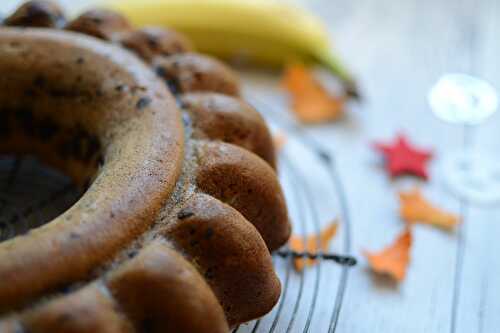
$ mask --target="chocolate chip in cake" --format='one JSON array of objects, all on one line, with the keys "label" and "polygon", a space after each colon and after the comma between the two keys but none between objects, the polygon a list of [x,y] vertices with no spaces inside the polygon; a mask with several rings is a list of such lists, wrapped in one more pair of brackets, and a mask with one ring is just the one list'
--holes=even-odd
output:
[{"label": "chocolate chip in cake", "polygon": [[195,214],[191,211],[187,209],[182,209],[182,210],[178,212],[177,217],[180,220],[188,218],[194,216]]},{"label": "chocolate chip in cake", "polygon": [[58,132],[59,128],[58,124],[53,121],[52,119],[48,118],[43,118],[45,119],[41,119],[38,123],[38,129],[37,133],[41,140],[44,141],[52,139],[57,132]]},{"label": "chocolate chip in cake", "polygon": [[133,258],[138,254],[138,251],[136,250],[132,250],[127,253],[128,258],[132,259]]},{"label": "chocolate chip in cake", "polygon": [[214,231],[213,228],[208,228],[205,233],[205,236],[204,236],[206,240],[210,240],[213,236],[214,235]]},{"label": "chocolate chip in cake", "polygon": [[72,232],[70,234],[70,238],[72,239],[76,239],[80,238],[80,235],[76,233]]},{"label": "chocolate chip in cake", "polygon": [[16,118],[19,123],[24,131],[25,131],[27,135],[34,136],[36,131],[36,127],[35,125],[33,113],[31,110],[27,109],[21,109],[16,112]]},{"label": "chocolate chip in cake", "polygon": [[147,97],[141,97],[138,101],[136,105],[136,108],[139,110],[141,110],[145,108],[150,105],[151,101],[152,102],[151,98]]},{"label": "chocolate chip in cake", "polygon": [[42,88],[46,85],[46,78],[42,75],[38,75],[34,78],[33,82],[34,86],[41,89]]}]

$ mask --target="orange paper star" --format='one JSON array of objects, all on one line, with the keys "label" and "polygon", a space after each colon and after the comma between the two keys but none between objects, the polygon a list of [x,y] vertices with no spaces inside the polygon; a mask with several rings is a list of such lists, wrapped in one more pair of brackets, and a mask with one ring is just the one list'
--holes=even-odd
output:
[{"label": "orange paper star", "polygon": [[292,102],[292,109],[300,121],[307,123],[322,123],[339,119],[343,115],[345,98],[334,96],[328,92],[320,82],[314,78],[304,65],[296,63],[287,67],[284,74],[283,85],[290,94]]},{"label": "orange paper star", "polygon": [[456,215],[443,210],[435,206],[425,199],[419,189],[416,188],[407,192],[399,192],[400,202],[400,214],[403,220],[409,223],[419,223],[428,224],[450,230],[454,228],[459,222],[460,218]]},{"label": "orange paper star", "polygon": [[[327,251],[329,247],[330,242],[337,233],[338,226],[338,222],[334,221],[321,231],[319,235],[311,235],[307,237],[305,241],[303,236],[292,235],[289,241],[289,245],[291,250],[298,252],[304,252],[306,251],[314,254],[320,251]],[[297,271],[302,271],[306,266],[311,266],[315,264],[316,260],[312,259],[296,258],[294,261],[294,266]]]},{"label": "orange paper star", "polygon": [[368,260],[370,266],[373,271],[377,273],[387,275],[399,282],[405,278],[408,264],[410,260],[410,256],[409,254],[412,243],[412,235],[410,229],[406,229],[396,240],[393,244],[378,253],[365,252],[364,254]]}]

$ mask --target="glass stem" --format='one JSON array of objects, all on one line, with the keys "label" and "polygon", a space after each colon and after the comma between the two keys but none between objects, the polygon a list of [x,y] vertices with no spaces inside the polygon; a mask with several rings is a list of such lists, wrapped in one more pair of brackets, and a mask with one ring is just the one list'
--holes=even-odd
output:
[{"label": "glass stem", "polygon": [[474,161],[475,157],[474,155],[475,151],[475,142],[474,144],[476,125],[464,125],[463,138],[463,144],[464,154],[467,162],[467,166],[471,174],[475,174],[477,170],[476,171],[476,166]]}]

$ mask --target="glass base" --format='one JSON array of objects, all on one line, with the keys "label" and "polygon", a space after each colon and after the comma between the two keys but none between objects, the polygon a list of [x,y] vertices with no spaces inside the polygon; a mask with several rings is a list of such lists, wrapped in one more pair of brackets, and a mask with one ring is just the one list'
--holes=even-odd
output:
[{"label": "glass base", "polygon": [[489,204],[500,203],[500,160],[490,158],[491,154],[485,153],[466,154],[462,153],[457,153],[446,156],[443,166],[443,170],[447,184],[451,191],[457,196],[471,203],[484,204]]}]

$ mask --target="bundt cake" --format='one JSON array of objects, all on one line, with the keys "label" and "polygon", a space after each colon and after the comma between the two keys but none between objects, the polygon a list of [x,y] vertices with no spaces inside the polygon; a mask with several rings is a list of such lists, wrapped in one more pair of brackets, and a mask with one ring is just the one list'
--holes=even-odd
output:
[{"label": "bundt cake", "polygon": [[239,97],[239,87],[235,73],[216,60],[194,53],[190,42],[176,32],[156,27],[133,30],[125,18],[114,12],[101,9],[89,11],[68,22],[60,8],[48,1],[30,1],[19,8],[0,26],[0,150],[1,154],[35,154],[39,159],[69,175],[84,191],[82,197],[68,210],[53,221],[0,243],[0,332],[18,333],[143,332],[209,333],[228,332],[231,327],[263,315],[273,307],[279,298],[280,284],[273,269],[270,253],[288,241],[290,230],[284,198],[276,176],[274,150],[269,132],[261,116]]}]

